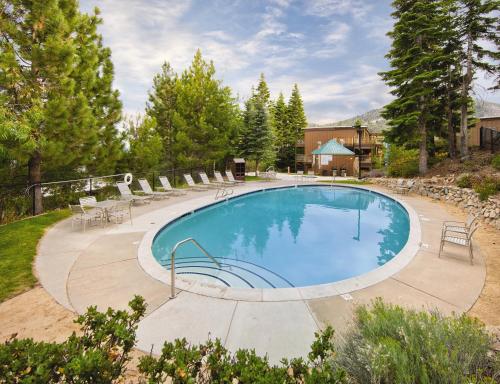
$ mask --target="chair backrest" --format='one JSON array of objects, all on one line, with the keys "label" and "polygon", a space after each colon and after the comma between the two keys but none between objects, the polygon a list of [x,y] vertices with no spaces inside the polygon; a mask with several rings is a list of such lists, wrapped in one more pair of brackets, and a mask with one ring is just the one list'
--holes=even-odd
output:
[{"label": "chair backrest", "polygon": [[190,174],[184,174],[184,178],[188,185],[189,186],[191,187],[196,186],[192,177]]},{"label": "chair backrest", "polygon": [[132,192],[130,190],[130,189],[126,183],[122,182],[118,182],[117,185],[118,188],[121,195],[124,196],[131,196],[132,194]]},{"label": "chair backrest", "polygon": [[315,174],[313,170],[308,170],[307,173],[307,175],[315,175]]},{"label": "chair backrest", "polygon": [[80,205],[75,205],[69,204],[69,207],[73,215],[74,214],[79,214],[77,215],[85,214],[85,212],[84,208]]},{"label": "chair backrest", "polygon": [[149,183],[146,179],[138,179],[139,184],[142,189],[146,194],[150,194],[154,192],[153,191]]},{"label": "chair backrest", "polygon": [[297,173],[297,175],[301,176],[299,175],[304,175],[304,171],[302,171],[298,170]]},{"label": "chair backrest", "polygon": [[203,184],[210,184],[209,178],[208,177],[205,172],[199,172],[199,174]]},{"label": "chair backrest", "polygon": [[469,214],[466,221],[466,227],[469,228],[470,228],[473,223],[478,219],[478,217],[477,215]]},{"label": "chair backrest", "polygon": [[86,196],[88,197],[83,197],[79,198],[80,206],[85,207],[95,207],[97,203],[96,197],[94,196]]},{"label": "chair backrest", "polygon": [[226,170],[226,177],[227,177],[229,181],[234,182],[235,180],[231,170]]},{"label": "chair backrest", "polygon": [[471,240],[473,235],[480,225],[479,221],[474,221],[468,230],[467,237],[467,238],[469,241]]},{"label": "chair backrest", "polygon": [[164,190],[171,190],[173,189],[168,179],[168,177],[164,176],[159,176],[160,183],[161,183]]},{"label": "chair backrest", "polygon": [[217,182],[222,183],[224,183],[224,180],[220,172],[218,171],[214,171],[214,176]]}]

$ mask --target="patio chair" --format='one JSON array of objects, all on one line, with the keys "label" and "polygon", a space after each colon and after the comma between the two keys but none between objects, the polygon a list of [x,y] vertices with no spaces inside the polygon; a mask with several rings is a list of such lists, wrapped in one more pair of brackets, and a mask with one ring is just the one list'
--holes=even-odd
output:
[{"label": "patio chair", "polygon": [[202,181],[203,185],[209,188],[222,188],[220,187],[224,184],[217,183],[214,183],[210,181],[206,173],[204,172],[199,172],[199,175]]},{"label": "patio chair", "polygon": [[94,207],[97,205],[97,201],[95,196],[86,196],[88,197],[83,197],[79,198],[80,205],[84,207]]},{"label": "patio chair", "polygon": [[230,182],[234,182],[236,184],[242,184],[246,182],[241,180],[236,180],[233,175],[231,170],[226,170],[225,173],[227,178]]},{"label": "patio chair", "polygon": [[194,191],[206,191],[210,188],[204,186],[198,185],[195,183],[191,175],[189,174],[183,174],[184,178],[190,189]]},{"label": "patio chair", "polygon": [[296,179],[297,181],[301,180],[301,182],[304,178],[304,171],[300,170],[299,169],[296,173]]},{"label": "patio chair", "polygon": [[96,216],[96,212],[87,212],[82,205],[75,205],[69,204],[69,208],[73,215],[72,218],[72,229],[74,226],[74,222],[79,222],[83,224],[83,230],[85,233],[87,221],[90,225],[94,219],[96,221],[98,220],[102,222],[102,215],[98,214]]},{"label": "patio chair", "polygon": [[227,180],[228,181],[224,180],[224,179],[222,175],[219,171],[214,171],[214,176],[217,182],[217,183],[227,185],[233,185],[237,184],[236,181],[232,181],[234,182]]},{"label": "patio chair", "polygon": [[448,221],[443,222],[443,226],[442,230],[445,230],[449,232],[459,233],[462,234],[466,234],[469,230],[472,224],[477,220],[479,216],[477,215],[469,214],[467,218],[466,222]]},{"label": "patio chair", "polygon": [[308,178],[311,179],[316,178],[315,172],[312,170],[308,170],[307,173],[308,174],[304,176],[304,178]]},{"label": "patio chair", "polygon": [[[262,177],[268,181],[275,180],[277,179],[277,174],[273,166],[271,166],[267,168],[266,171],[261,174]],[[303,175],[303,172],[302,173]]]},{"label": "patio chair", "polygon": [[122,200],[130,201],[135,202],[141,202],[148,203],[152,200],[152,196],[140,196],[132,194],[132,193],[128,185],[124,182],[119,182],[116,184],[119,190],[121,197]]},{"label": "patio chair", "polygon": [[131,225],[132,223],[132,215],[131,210],[132,200],[117,200],[115,205],[112,206],[108,211],[108,219],[114,219],[116,224],[123,223],[124,218],[128,213],[130,220]]},{"label": "patio chair", "polygon": [[159,179],[161,184],[164,191],[171,194],[173,196],[177,196],[186,195],[187,191],[183,189],[175,188],[172,187],[170,183],[168,178],[165,176],[159,176]]},{"label": "patio chair", "polygon": [[154,200],[155,197],[162,198],[168,198],[170,193],[166,192],[161,192],[153,191],[147,179],[138,179],[139,184],[142,190],[145,194],[145,195],[152,196]]},{"label": "patio chair", "polygon": [[401,185],[395,187],[395,192],[401,194],[408,194],[415,183],[415,181],[413,180],[408,180],[405,186],[404,179],[403,181],[401,184]]},{"label": "patio chair", "polygon": [[467,230],[467,232],[463,234],[448,230],[443,227],[439,252],[438,257],[440,257],[443,249],[446,242],[462,246],[468,247],[470,262],[472,266],[473,262],[473,254],[472,239],[473,235],[479,226],[478,221],[474,221],[471,225]]}]

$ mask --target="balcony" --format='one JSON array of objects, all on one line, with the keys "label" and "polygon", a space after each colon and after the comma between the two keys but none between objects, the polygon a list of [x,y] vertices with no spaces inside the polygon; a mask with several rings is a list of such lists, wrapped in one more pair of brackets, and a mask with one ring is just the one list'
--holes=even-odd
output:
[{"label": "balcony", "polygon": [[298,154],[296,154],[295,157],[295,161],[299,163],[312,163],[312,155]]}]

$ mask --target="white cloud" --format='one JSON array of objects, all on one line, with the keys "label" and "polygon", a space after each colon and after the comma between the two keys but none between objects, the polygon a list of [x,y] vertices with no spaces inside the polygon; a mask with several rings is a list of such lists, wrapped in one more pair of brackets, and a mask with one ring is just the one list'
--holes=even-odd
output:
[{"label": "white cloud", "polygon": [[324,42],[327,44],[336,44],[345,41],[351,29],[351,27],[345,23],[339,23],[334,25],[331,31],[326,34],[324,38]]},{"label": "white cloud", "polygon": [[306,0],[306,12],[312,15],[324,17],[329,17],[333,15],[345,15],[349,14],[356,18],[361,18],[368,14],[368,12],[373,8],[369,1],[355,0]]}]

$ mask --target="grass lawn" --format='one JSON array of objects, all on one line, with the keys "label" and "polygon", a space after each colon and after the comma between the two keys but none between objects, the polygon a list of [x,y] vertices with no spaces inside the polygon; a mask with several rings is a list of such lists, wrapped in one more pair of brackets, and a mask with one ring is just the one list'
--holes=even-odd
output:
[{"label": "grass lawn", "polygon": [[36,249],[38,242],[43,235],[46,228],[60,220],[66,218],[71,214],[66,210],[59,210],[35,217],[0,226],[0,303],[33,287],[37,281],[32,270],[32,264],[36,253]]},{"label": "grass lawn", "polygon": [[263,178],[259,176],[252,176],[246,175],[245,177],[245,181],[264,181],[269,180],[264,178]]},{"label": "grass lawn", "polygon": [[[354,179],[348,179],[346,180],[335,180],[334,183],[337,184],[342,184],[361,185],[368,185],[373,183],[367,181]],[[319,182],[331,184],[332,182],[327,180],[323,180]]]}]

